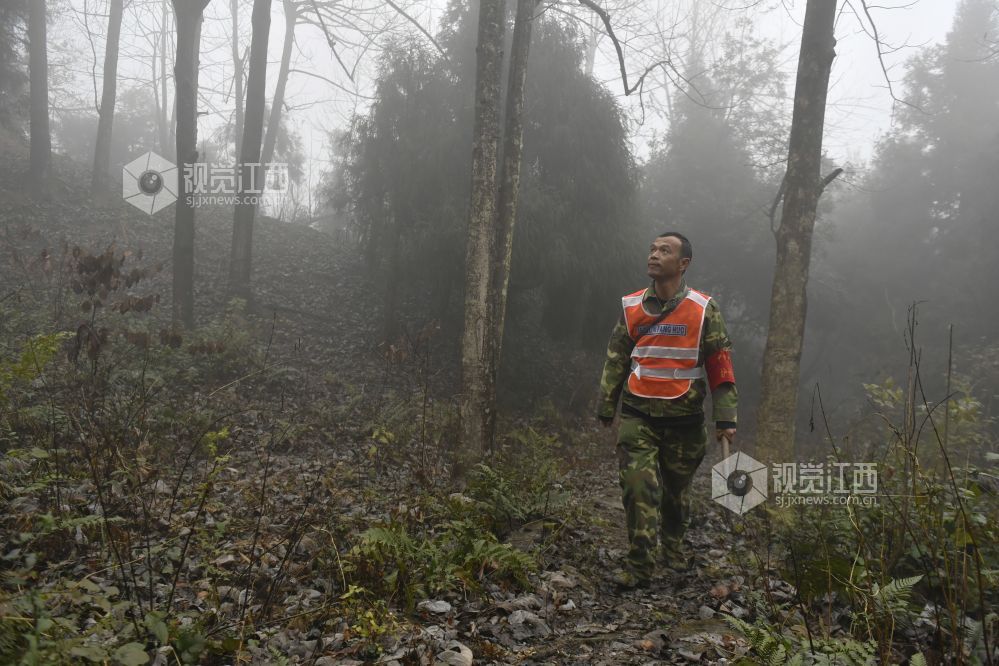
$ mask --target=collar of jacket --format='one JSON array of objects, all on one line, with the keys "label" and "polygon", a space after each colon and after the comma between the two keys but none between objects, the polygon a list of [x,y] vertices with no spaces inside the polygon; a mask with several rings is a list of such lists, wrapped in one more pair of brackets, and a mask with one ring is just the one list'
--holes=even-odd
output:
[{"label": "collar of jacket", "polygon": [[655,291],[655,286],[654,282],[647,288],[642,302],[648,302],[650,301],[655,303],[655,310],[660,312],[674,309],[689,293],[689,288],[684,280],[681,281],[678,293],[666,302],[661,301]]}]

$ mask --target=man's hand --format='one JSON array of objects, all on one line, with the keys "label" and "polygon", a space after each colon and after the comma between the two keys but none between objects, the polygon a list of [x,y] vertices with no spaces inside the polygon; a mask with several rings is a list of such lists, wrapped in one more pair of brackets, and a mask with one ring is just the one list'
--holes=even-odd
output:
[{"label": "man's hand", "polygon": [[730,445],[734,444],[737,430],[734,428],[729,428],[725,429],[716,429],[716,441],[721,444],[723,440],[727,440],[728,444]]},{"label": "man's hand", "polygon": [[610,427],[613,424],[614,418],[613,416],[609,417],[605,416],[597,416],[599,422],[606,428]]}]

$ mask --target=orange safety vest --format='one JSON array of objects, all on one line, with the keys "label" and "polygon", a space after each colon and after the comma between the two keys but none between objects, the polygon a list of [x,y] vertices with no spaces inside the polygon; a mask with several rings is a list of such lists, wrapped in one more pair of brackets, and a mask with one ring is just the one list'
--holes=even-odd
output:
[{"label": "orange safety vest", "polygon": [[627,386],[632,394],[640,397],[664,399],[676,399],[687,393],[694,379],[704,377],[704,368],[698,365],[701,338],[706,307],[711,297],[690,288],[686,297],[663,319],[653,325],[658,316],[646,310],[643,303],[646,289],[622,297],[622,305],[629,334],[636,343],[631,355],[632,365]]}]

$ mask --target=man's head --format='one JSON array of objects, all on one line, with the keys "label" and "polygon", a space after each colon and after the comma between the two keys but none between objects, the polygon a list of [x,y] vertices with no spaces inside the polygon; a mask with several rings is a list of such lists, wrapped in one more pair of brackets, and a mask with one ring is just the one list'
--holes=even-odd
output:
[{"label": "man's head", "polygon": [[656,237],[650,246],[648,261],[648,276],[654,280],[669,280],[685,272],[692,258],[692,247],[690,242],[683,234],[673,231],[667,231]]}]

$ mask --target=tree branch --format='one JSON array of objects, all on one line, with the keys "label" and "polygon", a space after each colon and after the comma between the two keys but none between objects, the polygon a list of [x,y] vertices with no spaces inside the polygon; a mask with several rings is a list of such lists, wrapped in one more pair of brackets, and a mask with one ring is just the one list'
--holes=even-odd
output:
[{"label": "tree branch", "polygon": [[337,52],[335,46],[335,41],[329,32],[321,13],[316,3],[316,0],[311,0],[312,6],[316,14],[331,51],[339,64],[350,80],[354,82],[353,74],[346,66]]},{"label": "tree branch", "polygon": [[844,172],[844,168],[836,168],[825,177],[824,177],[820,184],[819,193],[823,192],[826,187],[840,175]]},{"label": "tree branch", "polygon": [[601,19],[608,35],[614,45],[618,58],[620,70],[625,96],[629,96],[643,85],[644,80],[649,73],[658,67],[667,66],[676,73],[671,61],[668,59],[657,62],[646,68],[633,86],[629,86],[623,49],[612,27],[609,14],[593,0],[578,0],[578,2],[595,12]]},{"label": "tree branch", "polygon": [[447,54],[444,50],[431,34],[418,22],[392,0],[385,0],[386,3],[416,27],[433,45],[437,49],[439,53],[447,58]]},{"label": "tree branch", "polygon": [[[893,83],[888,72],[888,69],[884,59],[884,52],[882,48],[884,44],[880,37],[877,26],[871,14],[870,8],[867,3],[867,0],[860,0],[864,13],[871,27],[873,37],[876,47],[878,59],[892,100],[918,110],[918,107],[907,101],[898,97],[894,90]],[[893,49],[895,52],[899,49]]]},{"label": "tree branch", "polygon": [[289,68],[288,73],[299,73],[319,79],[344,92],[357,97],[370,100],[375,100],[376,98],[372,96],[365,95],[355,91],[351,91],[342,85],[328,78],[310,71],[302,70],[294,68]]}]

